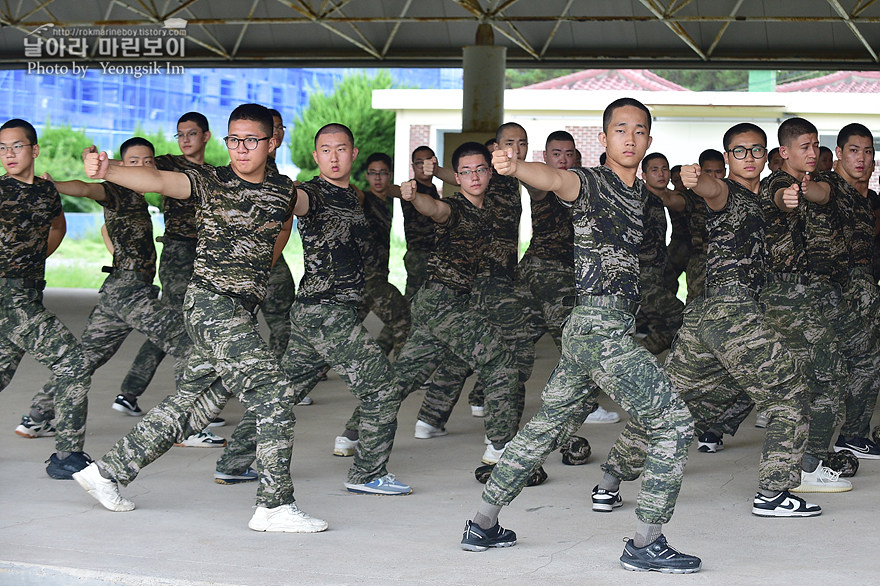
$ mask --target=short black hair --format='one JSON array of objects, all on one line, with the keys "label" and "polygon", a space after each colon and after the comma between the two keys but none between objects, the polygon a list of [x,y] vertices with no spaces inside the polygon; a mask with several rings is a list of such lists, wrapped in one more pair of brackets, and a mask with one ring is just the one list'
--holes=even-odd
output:
[{"label": "short black hair", "polygon": [[488,148],[493,145],[497,145],[498,141],[495,137],[492,137],[484,142],[484,146]]},{"label": "short black hair", "polygon": [[278,117],[278,118],[283,120],[283,116],[281,114],[277,109],[273,108],[267,108],[270,113],[273,117]]},{"label": "short black hair", "polygon": [[33,145],[37,145],[37,134],[35,128],[28,122],[19,118],[13,118],[4,123],[0,128],[0,131],[15,128],[19,128],[23,129],[27,140]]},{"label": "short black hair", "polygon": [[833,157],[833,151],[828,147],[824,146],[820,146],[819,149],[819,154],[820,156],[826,153],[831,154]]},{"label": "short black hair", "polygon": [[393,170],[393,166],[391,157],[386,154],[381,152],[377,152],[372,154],[366,159],[365,168],[374,162],[382,162],[387,166],[389,170]]},{"label": "short black hair", "polygon": [[642,171],[645,172],[650,161],[655,159],[662,158],[667,163],[667,167],[669,162],[666,156],[658,152],[654,152],[656,153],[651,153],[645,156],[642,161],[641,164]]},{"label": "short black hair", "polygon": [[569,132],[562,130],[558,130],[550,133],[547,138],[545,142],[545,150],[551,141],[570,142],[573,144],[575,143],[575,139]]},{"label": "short black hair", "polygon": [[503,132],[509,129],[516,128],[521,129],[523,133],[527,138],[527,133],[524,127],[519,124],[515,122],[508,122],[499,126],[496,132],[496,141],[500,144]]},{"label": "short black hair", "polygon": [[713,149],[706,149],[699,155],[698,162],[700,167],[703,167],[706,162],[713,161],[718,161],[724,164],[724,158],[722,153],[717,150]]},{"label": "short black hair", "polygon": [[606,108],[603,114],[603,132],[607,133],[614,111],[620,108],[630,106],[635,107],[641,110],[645,113],[647,121],[647,128],[650,133],[652,118],[650,111],[642,102],[633,98],[625,97],[611,102]]},{"label": "short black hair", "polygon": [[355,143],[353,134],[349,127],[340,123],[329,123],[320,128],[315,135],[315,146],[317,147],[319,136],[326,134],[333,134],[340,133],[345,134],[350,141],[353,148]]},{"label": "short black hair", "polygon": [[682,167],[683,166],[679,164],[674,166],[670,168],[670,174],[678,173],[680,174]]},{"label": "short black hair", "polygon": [[806,134],[816,134],[818,137],[818,129],[811,123],[803,118],[796,117],[784,120],[778,129],[778,141],[781,146],[789,146],[792,141]]},{"label": "short black hair", "polygon": [[179,118],[177,124],[180,125],[181,123],[190,121],[195,123],[204,132],[209,131],[209,123],[207,118],[203,114],[193,111],[184,114]]},{"label": "short black hair", "polygon": [[862,124],[858,123],[850,123],[842,128],[838,134],[837,139],[837,147],[844,148],[847,142],[852,136],[856,136],[869,139],[873,143],[874,137],[868,128]]},{"label": "short black hair", "polygon": [[455,149],[452,156],[452,165],[455,172],[458,173],[458,165],[461,158],[466,156],[475,155],[482,155],[485,159],[487,165],[491,164],[491,156],[487,148],[483,144],[475,142],[465,142]]},{"label": "short black hair", "polygon": [[259,104],[251,103],[240,105],[234,109],[229,118],[229,124],[235,121],[242,120],[258,122],[266,134],[270,138],[273,134],[274,122],[271,115],[266,107]]},{"label": "short black hair", "polygon": [[132,137],[123,142],[119,147],[120,157],[124,158],[126,152],[129,148],[137,146],[143,146],[149,148],[154,155],[155,153],[155,149],[153,144],[147,139],[140,137]]},{"label": "short black hair", "polygon": [[430,157],[435,157],[436,155],[434,151],[429,146],[425,145],[421,145],[413,150],[411,155],[411,159],[414,163],[417,152],[426,151],[430,153]]},{"label": "short black hair", "polygon": [[756,125],[748,122],[743,122],[733,126],[726,131],[723,137],[723,147],[726,152],[730,149],[733,137],[742,134],[749,132],[754,132],[758,134],[763,138],[764,146],[767,147],[767,138],[766,133],[763,129]]},{"label": "short black hair", "polygon": [[604,152],[600,154],[599,159],[599,164],[601,165],[605,165],[607,161],[607,154],[608,153]]},{"label": "short black hair", "polygon": [[780,151],[779,147],[775,147],[769,151],[767,157],[768,163],[770,159],[771,159],[775,156],[780,155]]}]

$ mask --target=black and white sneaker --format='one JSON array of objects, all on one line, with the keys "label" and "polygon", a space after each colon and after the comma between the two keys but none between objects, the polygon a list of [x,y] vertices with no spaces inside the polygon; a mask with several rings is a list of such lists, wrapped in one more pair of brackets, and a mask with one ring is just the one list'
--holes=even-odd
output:
[{"label": "black and white sneaker", "polygon": [[821,508],[817,505],[807,502],[799,497],[793,495],[787,490],[774,497],[765,497],[758,492],[754,498],[752,513],[757,516],[768,517],[811,517],[821,515]]},{"label": "black and white sneaker", "polygon": [[870,439],[862,437],[846,439],[843,435],[840,435],[835,443],[833,448],[835,452],[848,451],[852,452],[858,459],[880,459],[880,447]]},{"label": "black and white sneaker", "polygon": [[657,571],[663,573],[681,574],[698,572],[701,568],[701,559],[695,556],[681,553],[668,545],[665,537],[661,534],[655,541],[641,548],[636,548],[632,539],[628,539],[620,559],[621,566],[625,569],[633,571]]},{"label": "black and white sneaker", "polygon": [[619,493],[619,489],[616,491],[611,491],[604,489],[600,489],[597,484],[592,490],[592,510],[599,512],[611,512],[614,508],[618,508],[622,506],[622,500]]},{"label": "black and white sneaker", "polygon": [[481,552],[491,548],[497,548],[510,547],[516,544],[516,536],[515,532],[502,528],[498,522],[491,529],[485,530],[468,519],[465,526],[461,543],[461,548],[466,551]]},{"label": "black and white sneaker", "polygon": [[137,399],[130,401],[126,399],[124,395],[118,394],[112,407],[115,410],[130,416],[139,417],[143,415],[143,412],[137,404]]},{"label": "black and white sneaker", "polygon": [[714,453],[723,450],[723,445],[722,436],[716,434],[712,432],[707,432],[698,437],[698,451],[704,453]]}]

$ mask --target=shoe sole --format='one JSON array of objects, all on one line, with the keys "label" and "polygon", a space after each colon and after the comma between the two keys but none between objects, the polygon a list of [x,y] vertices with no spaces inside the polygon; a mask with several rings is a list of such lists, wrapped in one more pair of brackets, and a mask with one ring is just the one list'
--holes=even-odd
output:
[{"label": "shoe sole", "polygon": [[208,428],[217,428],[226,426],[226,421],[224,420],[221,422],[211,422],[205,427]]},{"label": "shoe sole", "polygon": [[837,493],[848,492],[852,490],[852,486],[844,487],[812,486],[807,486],[801,485],[795,488],[789,490],[793,493]]},{"label": "shoe sole", "polygon": [[55,436],[55,432],[41,433],[34,434],[29,432],[23,432],[16,429],[15,433],[21,437],[28,439],[36,439],[42,437],[51,437]]},{"label": "shoe sole", "polygon": [[414,437],[417,439],[431,439],[436,437],[440,437],[448,435],[448,432],[442,431],[444,432],[423,432],[419,433],[419,432],[414,433]]},{"label": "shoe sole", "polygon": [[93,498],[106,509],[112,512],[128,512],[135,509],[134,502],[129,505],[121,504],[110,504],[110,507],[102,501],[96,496],[94,487],[79,478],[73,477],[74,480]]},{"label": "shoe sole", "polygon": [[407,492],[398,492],[382,491],[370,489],[353,488],[347,485],[345,487],[348,492],[355,494],[359,494],[379,496],[404,496],[412,494],[412,488]]},{"label": "shoe sole", "polygon": [[753,506],[752,514],[761,517],[773,517],[777,518],[794,517],[813,517],[821,515],[821,510],[817,511],[806,511],[802,512],[788,511],[778,511],[754,508]]},{"label": "shoe sole", "polygon": [[698,447],[698,451],[702,453],[716,453],[723,450],[723,447],[716,444],[708,444],[700,443]]},{"label": "shoe sole", "polygon": [[352,457],[354,453],[355,449],[353,448],[340,448],[334,447],[332,454],[339,457]]},{"label": "shoe sole", "polygon": [[880,455],[866,454],[853,449],[848,447],[842,447],[834,446],[834,451],[838,453],[844,451],[848,451],[850,452],[859,459],[874,460],[880,459]]},{"label": "shoe sole", "polygon": [[613,509],[622,507],[622,502],[619,501],[610,505],[601,503],[592,503],[592,510],[598,512],[612,512]]},{"label": "shoe sole", "polygon": [[53,467],[51,469],[47,467],[46,471],[49,476],[54,479],[63,480],[72,480],[75,473],[80,471],[70,471]]},{"label": "shoe sole", "polygon": [[513,541],[505,542],[489,545],[479,545],[475,544],[461,543],[461,548],[465,551],[478,552],[482,552],[487,550],[491,548],[505,548],[514,546],[517,543],[514,539]]},{"label": "shoe sole", "polygon": [[176,443],[173,445],[177,447],[190,448],[224,448],[228,442],[224,441],[222,444],[218,443],[208,444],[203,443],[195,444]]},{"label": "shoe sole", "polygon": [[656,572],[672,574],[682,574],[695,573],[701,570],[701,565],[695,568],[680,569],[676,568],[641,567],[620,560],[621,566],[625,569],[630,571],[645,572],[656,571]]},{"label": "shoe sole", "polygon": [[301,528],[291,529],[273,529],[268,524],[265,526],[253,524],[249,521],[248,525],[249,529],[259,532],[270,532],[293,533],[316,533],[324,531],[328,528],[328,524],[326,522],[322,525],[309,526]]},{"label": "shoe sole", "polygon": [[233,485],[237,484],[250,482],[254,482],[258,480],[258,478],[238,479],[226,479],[214,477],[214,482],[222,485]]},{"label": "shoe sole", "polygon": [[130,416],[135,417],[140,417],[144,415],[143,411],[139,412],[133,411],[122,405],[115,403],[111,406],[112,409]]},{"label": "shoe sole", "polygon": [[590,420],[589,417],[585,420],[585,423],[590,424],[612,424],[620,422],[620,418],[604,420]]}]

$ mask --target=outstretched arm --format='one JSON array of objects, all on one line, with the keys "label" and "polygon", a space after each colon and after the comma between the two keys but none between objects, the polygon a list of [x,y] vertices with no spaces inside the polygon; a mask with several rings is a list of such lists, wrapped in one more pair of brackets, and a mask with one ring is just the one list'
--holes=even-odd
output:
[{"label": "outstretched arm", "polygon": [[49,233],[47,240],[47,257],[56,251],[66,233],[66,220],[63,212],[51,220]]},{"label": "outstretched arm", "polygon": [[512,149],[497,149],[493,152],[492,165],[499,174],[513,176],[534,188],[548,192],[552,191],[561,199],[567,201],[574,201],[578,196],[581,185],[579,177],[572,171],[557,169],[540,162],[526,162],[517,160]]},{"label": "outstretched arm", "polygon": [[100,183],[87,183],[79,180],[63,181],[56,181],[48,173],[44,173],[42,178],[52,181],[57,191],[68,196],[88,198],[97,201],[106,201],[106,193],[103,187]]},{"label": "outstretched arm", "polygon": [[729,195],[729,188],[725,182],[709,175],[705,175],[701,174],[701,168],[698,164],[681,166],[681,178],[683,185],[687,188],[692,190],[706,201],[707,206],[714,211],[718,211],[722,209],[726,206]]},{"label": "outstretched arm", "polygon": [[156,192],[175,199],[188,199],[191,194],[191,184],[189,179],[185,174],[171,171],[160,171],[151,167],[128,167],[111,165],[105,152],[99,153],[87,153],[84,160],[85,171],[87,176],[94,179],[105,179],[112,182],[140,193]]},{"label": "outstretched arm", "polygon": [[448,220],[451,212],[449,205],[440,200],[436,200],[429,195],[416,190],[415,180],[411,180],[401,184],[401,197],[404,201],[408,201],[412,202],[417,211],[438,223],[443,224]]}]

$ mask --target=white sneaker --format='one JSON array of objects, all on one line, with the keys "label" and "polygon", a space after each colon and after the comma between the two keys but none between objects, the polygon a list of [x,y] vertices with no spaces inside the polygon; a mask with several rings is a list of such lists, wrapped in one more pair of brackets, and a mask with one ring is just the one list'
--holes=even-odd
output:
[{"label": "white sneaker", "polygon": [[609,424],[616,423],[620,421],[619,413],[606,411],[603,407],[599,406],[597,409],[588,415],[585,422],[592,424]]},{"label": "white sneaker", "polygon": [[443,428],[439,428],[431,425],[421,420],[417,420],[415,427],[414,437],[418,439],[430,439],[436,437],[445,436],[448,432]]},{"label": "white sneaker", "polygon": [[801,493],[833,493],[846,492],[852,490],[852,484],[847,480],[840,478],[840,473],[826,466],[820,462],[815,471],[810,473],[803,471],[801,473],[802,480],[799,486],[790,490],[790,492]]},{"label": "white sneaker", "polygon": [[495,449],[493,445],[490,442],[486,447],[481,460],[484,464],[491,465],[496,464],[501,458],[508,444],[505,444],[504,448],[499,449]]},{"label": "white sneaker", "polygon": [[766,428],[769,422],[769,418],[766,414],[762,412],[757,414],[755,423],[755,427],[760,428]]},{"label": "white sneaker", "polygon": [[346,457],[353,456],[358,440],[351,440],[343,436],[339,436],[335,438],[333,453],[335,456]]},{"label": "white sneaker", "polygon": [[192,435],[179,442],[177,442],[173,445],[180,447],[213,448],[221,448],[226,446],[226,440],[223,438],[213,433],[206,428],[205,430],[197,434]]},{"label": "white sneaker", "polygon": [[304,533],[315,533],[325,531],[328,527],[328,523],[323,520],[311,517],[303,511],[294,503],[290,503],[273,508],[257,507],[253,516],[247,526],[254,531],[271,532]]},{"label": "white sneaker", "polygon": [[484,406],[480,405],[471,405],[471,413],[473,417],[481,418],[485,417],[485,413]]},{"label": "white sneaker", "polygon": [[121,512],[130,511],[135,508],[135,504],[119,494],[118,485],[115,481],[104,478],[101,474],[98,465],[94,462],[82,470],[73,474],[74,480],[104,507],[110,511]]},{"label": "white sneaker", "polygon": [[299,406],[309,406],[313,404],[314,403],[313,399],[309,396],[305,396],[299,403],[296,404]]}]

